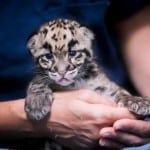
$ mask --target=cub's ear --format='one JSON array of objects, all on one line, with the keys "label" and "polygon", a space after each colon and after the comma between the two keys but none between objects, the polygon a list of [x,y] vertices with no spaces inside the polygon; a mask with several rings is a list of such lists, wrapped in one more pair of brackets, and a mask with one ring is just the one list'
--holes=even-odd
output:
[{"label": "cub's ear", "polygon": [[28,50],[29,48],[29,50],[34,48],[36,44],[38,32],[36,31],[34,31],[27,39],[27,45],[26,43]]},{"label": "cub's ear", "polygon": [[83,35],[90,40],[94,40],[94,33],[88,28],[84,26],[81,26],[80,28],[82,32]]},{"label": "cub's ear", "polygon": [[26,44],[29,51],[32,55],[32,56],[36,57],[37,54],[36,54],[38,50],[40,45],[39,46],[41,39],[40,41],[41,37],[41,34],[40,36],[39,32],[36,31],[34,32],[29,36],[27,40],[27,44]]}]

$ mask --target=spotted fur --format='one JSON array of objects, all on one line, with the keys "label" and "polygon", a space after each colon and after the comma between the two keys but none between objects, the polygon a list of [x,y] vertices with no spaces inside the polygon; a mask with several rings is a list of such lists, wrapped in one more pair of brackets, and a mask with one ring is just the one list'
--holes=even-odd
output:
[{"label": "spotted fur", "polygon": [[35,62],[37,67],[37,71],[34,79],[30,82],[27,93],[27,97],[25,103],[25,110],[30,118],[34,120],[38,120],[42,119],[50,112],[50,108],[53,100],[53,91],[67,90],[82,89],[88,89],[93,90],[102,95],[106,96],[115,101],[120,106],[126,107],[131,111],[139,115],[144,116],[150,115],[150,98],[143,98],[132,96],[127,91],[123,89],[113,82],[109,80],[100,67],[96,63],[94,60],[92,43],[93,45],[94,36],[93,32],[86,27],[81,25],[75,21],[64,19],[59,19],[57,20],[51,21],[41,26],[37,33],[31,36],[28,42],[27,46],[31,53]]}]

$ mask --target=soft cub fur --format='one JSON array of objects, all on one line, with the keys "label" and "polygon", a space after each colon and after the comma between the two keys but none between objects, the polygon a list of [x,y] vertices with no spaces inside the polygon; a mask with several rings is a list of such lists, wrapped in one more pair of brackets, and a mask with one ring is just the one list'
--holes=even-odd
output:
[{"label": "soft cub fur", "polygon": [[144,97],[136,97],[131,95],[125,90],[120,87],[113,82],[109,80],[100,67],[95,63],[93,55],[92,43],[94,39],[94,36],[91,30],[75,21],[64,19],[56,19],[58,20],[51,21],[41,26],[37,33],[31,36],[28,42],[27,46],[31,53],[36,64],[37,70],[36,75],[30,83],[27,91],[27,95],[25,103],[25,110],[29,118],[33,120],[41,120],[49,113],[51,109],[51,105],[54,99],[53,96],[53,91],[67,90],[82,89],[88,89],[93,90],[100,94],[108,97],[115,101],[118,105],[126,107],[131,111],[141,116],[150,116],[150,98]]}]

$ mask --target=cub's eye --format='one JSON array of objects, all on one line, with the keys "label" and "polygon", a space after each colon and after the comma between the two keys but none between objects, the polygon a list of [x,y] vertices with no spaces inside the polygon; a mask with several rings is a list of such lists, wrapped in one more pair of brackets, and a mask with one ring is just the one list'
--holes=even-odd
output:
[{"label": "cub's eye", "polygon": [[69,57],[74,57],[76,55],[77,51],[72,51],[74,50],[68,52]]},{"label": "cub's eye", "polygon": [[53,58],[53,55],[50,53],[45,55],[46,59],[48,59],[48,60]]}]

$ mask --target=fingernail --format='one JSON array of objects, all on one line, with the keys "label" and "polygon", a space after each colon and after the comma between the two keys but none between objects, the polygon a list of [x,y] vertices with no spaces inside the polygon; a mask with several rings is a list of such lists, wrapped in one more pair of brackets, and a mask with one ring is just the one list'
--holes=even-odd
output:
[{"label": "fingernail", "polygon": [[101,146],[105,146],[106,145],[105,140],[101,139],[99,143]]}]

